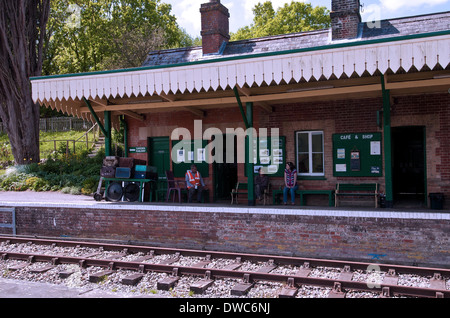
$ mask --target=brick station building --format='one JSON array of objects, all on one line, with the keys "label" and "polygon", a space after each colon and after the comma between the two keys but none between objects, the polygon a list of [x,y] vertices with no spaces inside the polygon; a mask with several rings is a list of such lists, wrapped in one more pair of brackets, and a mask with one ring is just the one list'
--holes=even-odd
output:
[{"label": "brick station building", "polygon": [[[297,166],[300,190],[334,190],[339,183],[377,183],[381,193],[385,193],[387,206],[399,206],[404,202],[430,206],[429,195],[438,193],[445,197],[444,208],[449,208],[450,188],[450,12],[370,22],[361,22],[359,0],[332,0],[332,27],[328,29],[230,42],[228,22],[230,17],[227,8],[217,0],[201,5],[203,46],[150,52],[142,68],[100,72],[32,78],[33,99],[43,105],[57,109],[71,115],[100,122],[109,139],[111,127],[117,128],[121,119],[126,125],[128,155],[158,167],[158,173],[163,179],[165,170],[171,170],[181,179],[191,162],[197,162],[209,189],[211,201],[229,200],[231,190],[239,180],[247,182],[247,176],[261,166],[272,173],[270,179],[272,190],[284,185],[283,174],[286,162],[291,161]],[[207,131],[221,132],[232,140],[238,129],[245,130],[252,127],[256,129],[254,161],[237,162],[238,153],[243,150],[238,142],[208,154],[203,159],[199,152],[217,139]],[[308,204],[328,205],[328,199],[322,196],[310,196]],[[234,161],[221,163],[208,161],[212,155],[225,157],[231,153]],[[192,142],[180,141],[180,133],[190,132]],[[184,151],[171,156],[172,148],[180,149],[178,142],[184,142]],[[261,136],[262,129],[267,129],[269,139]],[[272,138],[275,131],[279,133],[280,139]],[[250,190],[249,203],[255,198]]]}]

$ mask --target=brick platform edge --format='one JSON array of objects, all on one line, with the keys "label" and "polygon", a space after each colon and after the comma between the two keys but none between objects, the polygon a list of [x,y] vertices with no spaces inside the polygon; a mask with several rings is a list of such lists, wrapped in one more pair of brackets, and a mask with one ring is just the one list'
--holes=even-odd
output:
[{"label": "brick platform edge", "polygon": [[[129,242],[160,247],[170,247],[281,255],[291,255],[300,257],[327,258],[401,264],[425,266],[450,266],[450,213],[411,212],[323,210],[234,208],[182,206],[151,206],[100,205],[83,207],[16,206],[17,234],[56,237],[87,238],[96,238]],[[10,229],[0,228],[0,234],[11,234]],[[0,222],[8,223],[7,216],[0,214]]]}]

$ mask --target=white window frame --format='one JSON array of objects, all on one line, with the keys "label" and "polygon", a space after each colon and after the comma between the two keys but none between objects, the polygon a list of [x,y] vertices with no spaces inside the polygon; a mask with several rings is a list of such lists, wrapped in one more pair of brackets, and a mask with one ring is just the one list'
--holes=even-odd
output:
[{"label": "white window frame", "polygon": [[[295,132],[296,154],[296,164],[299,177],[300,176],[304,176],[321,177],[325,175],[325,167],[324,138],[324,133],[325,132],[316,130],[314,131],[299,131]],[[299,168],[298,170],[299,164],[299,154],[298,135],[301,134],[308,134],[308,144],[309,148],[308,150],[309,162],[308,173],[300,173]],[[317,173],[312,172],[313,170],[313,161],[312,140],[312,136],[314,135],[318,135],[318,134],[322,135],[322,158],[323,172]],[[314,152],[317,153],[319,152]]]}]

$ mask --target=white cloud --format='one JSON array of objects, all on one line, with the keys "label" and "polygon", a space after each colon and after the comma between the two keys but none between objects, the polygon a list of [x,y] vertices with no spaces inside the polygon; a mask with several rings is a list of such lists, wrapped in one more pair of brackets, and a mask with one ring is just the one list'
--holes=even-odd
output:
[{"label": "white cloud", "polygon": [[201,25],[200,13],[199,11],[202,3],[205,3],[205,0],[167,0],[163,2],[172,4],[172,13],[177,17],[177,21],[179,25],[187,30],[191,33],[195,31],[195,36],[200,35]]},{"label": "white cloud", "polygon": [[[190,34],[194,36],[200,36],[201,26],[201,20],[200,11],[201,4],[209,2],[207,0],[162,0],[162,2],[172,4],[172,12],[177,18],[178,24]],[[253,8],[260,2],[262,3],[267,0],[222,0],[221,3],[230,10],[230,32],[236,32],[238,28],[246,25],[250,25],[253,21]],[[272,0],[272,3],[275,10],[287,3],[291,3],[292,0]],[[296,2],[305,2],[303,0]],[[313,5],[315,1],[312,1]]]},{"label": "white cloud", "polygon": [[450,0],[394,0],[396,1],[390,0],[380,0],[381,5],[388,10],[392,11],[396,11],[401,9],[403,10],[407,10],[412,8],[416,8],[422,6],[431,6],[440,5],[448,2]]}]

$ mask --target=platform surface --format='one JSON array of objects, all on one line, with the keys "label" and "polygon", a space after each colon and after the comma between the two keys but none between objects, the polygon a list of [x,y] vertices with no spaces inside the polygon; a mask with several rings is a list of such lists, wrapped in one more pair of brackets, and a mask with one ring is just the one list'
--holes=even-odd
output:
[{"label": "platform surface", "polygon": [[19,207],[23,206],[32,207],[57,207],[84,208],[91,207],[97,209],[132,210],[171,211],[200,212],[223,213],[244,213],[290,215],[358,217],[376,218],[417,219],[427,219],[450,220],[450,210],[435,210],[423,208],[409,207],[394,208],[388,209],[368,207],[333,207],[319,206],[281,205],[263,205],[249,206],[245,204],[235,205],[231,205],[228,203],[211,203],[201,204],[195,203],[137,202],[121,202],[95,201],[92,196],[66,194],[59,192],[36,192],[32,191],[16,192],[0,191],[0,206],[9,207]]}]

